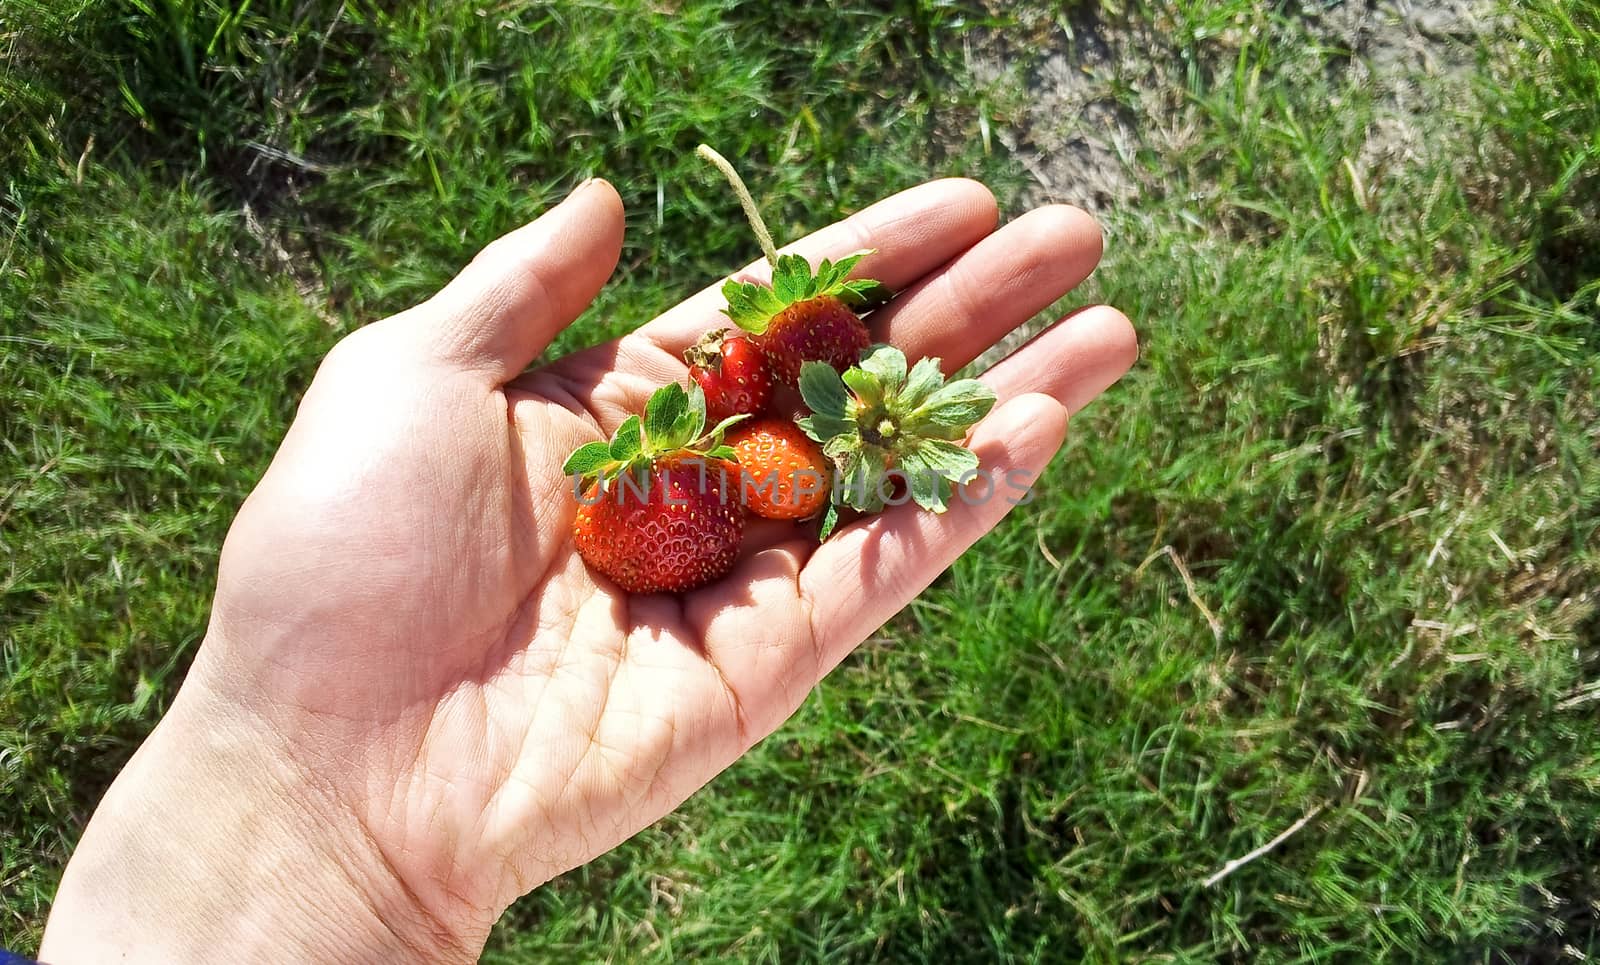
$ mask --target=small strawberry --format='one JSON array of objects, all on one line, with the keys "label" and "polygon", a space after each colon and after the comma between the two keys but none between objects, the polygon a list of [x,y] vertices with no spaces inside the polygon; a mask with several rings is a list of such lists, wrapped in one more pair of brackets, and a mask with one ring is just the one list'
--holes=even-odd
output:
[{"label": "small strawberry", "polygon": [[729,432],[727,442],[736,455],[744,505],[757,515],[772,519],[798,520],[814,516],[827,506],[832,467],[817,443],[813,441],[791,420],[779,418],[765,418],[739,425]]},{"label": "small strawberry", "polygon": [[685,353],[690,377],[705,393],[707,422],[716,423],[738,414],[757,415],[765,410],[772,394],[772,379],[765,357],[748,338],[725,331],[712,331]]},{"label": "small strawberry", "polygon": [[575,492],[582,492],[573,534],[579,554],[587,564],[631,593],[683,592],[716,580],[732,568],[743,533],[743,516],[730,493],[729,461],[735,452],[721,441],[726,429],[744,416],[725,420],[705,434],[705,398],[700,389],[671,384],[652,394],[643,417],[630,416],[607,442],[593,442],[580,447],[566,461],[563,471],[574,479]]},{"label": "small strawberry", "polygon": [[[838,473],[831,503],[870,513],[908,496],[920,506],[937,514],[945,511],[952,485],[978,468],[978,456],[960,444],[972,426],[990,411],[995,401],[994,392],[977,380],[965,379],[946,384],[938,358],[922,358],[908,373],[906,356],[891,346],[878,346],[859,364],[841,375],[825,364],[807,363],[802,370],[799,387],[812,415],[797,421],[806,434],[823,445],[824,454],[834,461]],[[824,521],[824,538],[836,518],[831,511]]]},{"label": "small strawberry", "polygon": [[882,303],[888,292],[879,282],[865,279],[847,280],[848,274],[869,251],[857,252],[835,263],[823,259],[815,272],[801,255],[778,255],[772,239],[745,185],[727,160],[704,144],[697,152],[721,171],[739,198],[773,273],[771,284],[728,281],[722,289],[728,304],[726,314],[740,327],[751,334],[753,343],[764,353],[775,380],[794,386],[805,361],[822,361],[841,371],[855,364],[870,344],[870,335],[855,309]]}]

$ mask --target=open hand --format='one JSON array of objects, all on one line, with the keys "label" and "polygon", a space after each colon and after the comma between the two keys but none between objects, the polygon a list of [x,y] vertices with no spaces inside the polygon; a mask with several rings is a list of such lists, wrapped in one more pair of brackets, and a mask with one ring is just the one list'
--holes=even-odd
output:
[{"label": "open hand", "polygon": [[[621,339],[523,371],[588,304],[616,267],[623,235],[622,203],[609,184],[592,180],[534,223],[495,241],[433,300],[347,336],[324,361],[272,466],[240,512],[225,545],[210,630],[171,712],[107,794],[65,876],[41,954],[51,962],[130,960],[473,960],[506,905],[545,881],[606,851],[664,815],[788,718],[820,679],[1005,515],[1007,499],[956,500],[942,517],[904,505],[846,527],[819,548],[810,528],[752,520],[743,555],[730,576],[688,595],[630,597],[591,575],[573,548],[574,487],[560,467],[573,448],[609,433],[662,383],[686,378],[681,351],[724,319],[715,285]],[[1100,231],[1085,213],[1061,206],[1036,210],[997,230],[995,200],[979,183],[948,179],[909,189],[789,247],[813,261],[875,248],[859,270],[902,293],[868,319],[875,338],[957,369],[1080,282],[1100,258]],[[985,468],[1038,472],[1061,445],[1068,416],[1120,377],[1136,355],[1131,326],[1117,311],[1099,306],[1068,317],[982,376],[1001,400],[970,441]]]}]

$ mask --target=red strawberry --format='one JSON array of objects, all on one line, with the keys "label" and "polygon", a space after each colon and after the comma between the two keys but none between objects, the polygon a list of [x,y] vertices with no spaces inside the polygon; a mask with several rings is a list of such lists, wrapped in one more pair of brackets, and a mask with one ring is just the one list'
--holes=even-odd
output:
[{"label": "red strawberry", "polygon": [[808,361],[824,362],[841,372],[854,365],[870,345],[868,329],[841,299],[832,295],[823,295],[789,305],[770,319],[763,334],[752,335],[752,340],[765,355],[774,378],[789,385],[796,385],[802,365]]},{"label": "red strawberry", "polygon": [[743,516],[729,492],[732,449],[722,443],[722,434],[734,420],[726,420],[705,434],[705,397],[697,385],[687,392],[675,383],[658,390],[650,399],[643,418],[630,416],[608,442],[591,442],[574,451],[563,468],[582,494],[574,526],[575,545],[587,564],[631,593],[684,592],[718,579],[732,567],[743,533]]},{"label": "red strawberry", "polygon": [[743,535],[743,516],[723,487],[731,481],[726,462],[688,458],[656,461],[651,464],[642,488],[629,475],[600,493],[600,482],[591,484],[577,513],[574,531],[577,548],[586,563],[631,593],[683,592],[717,580],[732,567]]},{"label": "red strawberry", "polygon": [[690,365],[689,376],[705,392],[707,421],[714,424],[732,416],[741,414],[756,415],[765,410],[772,394],[772,378],[765,357],[750,339],[724,331],[713,331],[703,337],[697,345],[686,352],[685,357]]},{"label": "red strawberry", "polygon": [[797,383],[800,367],[807,361],[824,361],[841,372],[854,365],[870,344],[870,335],[854,309],[879,303],[888,295],[881,283],[867,279],[847,280],[851,271],[869,251],[856,252],[834,263],[823,258],[815,272],[801,255],[779,255],[745,185],[726,159],[703,144],[697,152],[719,169],[737,194],[773,272],[771,284],[728,281],[722,291],[728,303],[726,314],[741,328],[750,333],[756,346],[766,355],[774,380],[791,385]]},{"label": "red strawberry", "polygon": [[779,417],[756,420],[737,426],[730,431],[727,442],[735,453],[744,503],[754,513],[765,518],[794,520],[808,518],[823,510],[828,504],[831,467],[820,446],[809,438],[794,422]]}]

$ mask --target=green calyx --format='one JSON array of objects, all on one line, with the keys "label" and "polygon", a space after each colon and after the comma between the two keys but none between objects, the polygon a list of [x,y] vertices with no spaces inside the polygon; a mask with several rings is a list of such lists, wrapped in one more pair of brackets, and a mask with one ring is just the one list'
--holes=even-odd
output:
[{"label": "green calyx", "polygon": [[870,250],[857,252],[834,262],[824,259],[814,273],[806,259],[798,255],[778,255],[773,240],[747,187],[729,161],[709,146],[701,144],[696,153],[718,169],[734,191],[772,269],[772,282],[768,284],[728,281],[721,290],[728,302],[726,313],[740,328],[758,335],[766,331],[774,317],[794,304],[825,296],[835,297],[853,308],[871,307],[887,299],[888,291],[881,283],[868,279],[846,280],[849,273]]},{"label": "green calyx", "polygon": [[694,457],[735,461],[735,451],[721,441],[727,429],[748,416],[737,415],[724,420],[709,431],[705,432],[706,406],[704,393],[697,385],[685,390],[681,384],[673,383],[656,390],[648,401],[643,417],[632,415],[619,426],[608,442],[591,442],[575,450],[564,463],[563,472],[582,481],[597,479],[603,489],[624,473],[632,473],[636,483],[645,485],[652,464],[663,457]]},{"label": "green calyx", "polygon": [[881,283],[868,279],[847,280],[848,273],[871,251],[860,251],[833,262],[823,259],[814,273],[804,257],[792,254],[776,256],[771,285],[730,280],[724,284],[722,292],[728,303],[725,313],[742,329],[758,336],[766,331],[773,318],[794,304],[825,296],[834,297],[856,309],[880,303],[888,292]]},{"label": "green calyx", "polygon": [[799,388],[812,414],[797,423],[837,466],[837,480],[833,490],[833,502],[864,512],[882,511],[893,492],[889,474],[897,470],[916,505],[939,514],[946,510],[952,486],[979,467],[978,457],[961,444],[971,427],[988,413],[996,401],[993,391],[973,378],[946,383],[937,358],[923,358],[908,370],[906,356],[895,348],[877,345],[858,365],[841,374],[825,363],[809,362],[800,369]]}]

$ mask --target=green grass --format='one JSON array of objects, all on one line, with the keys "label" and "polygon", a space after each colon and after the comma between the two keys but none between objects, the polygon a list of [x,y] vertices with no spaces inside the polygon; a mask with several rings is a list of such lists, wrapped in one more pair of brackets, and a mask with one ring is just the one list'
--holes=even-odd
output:
[{"label": "green grass", "polygon": [[[1600,675],[1600,368],[1600,40],[1600,3],[1541,0],[1508,8],[1512,27],[1483,42],[1473,70],[1432,80],[1419,157],[1383,161],[1362,151],[1379,99],[1337,69],[1343,58],[1248,5],[1149,1],[1097,9],[1158,24],[1172,46],[1159,57],[1186,133],[1138,152],[1141,203],[1107,212],[1108,262],[1075,302],[1113,300],[1140,325],[1144,356],[1133,374],[1075,422],[1068,448],[1021,511],[834,674],[786,727],[656,828],[517,904],[494,936],[488,959],[972,960],[1552,961],[1600,953],[1600,701],[1577,700]],[[479,245],[594,172],[616,182],[631,212],[619,278],[556,352],[628,329],[750,253],[736,208],[688,157],[702,138],[774,171],[759,190],[785,238],[931,174],[972,174],[1015,200],[1025,175],[982,136],[1017,117],[1018,94],[972,81],[962,49],[990,30],[1039,30],[971,4],[921,0],[773,6],[739,2],[413,5],[143,0],[8,3],[0,18],[0,492],[0,947],[33,948],[64,858],[96,799],[171,697],[204,624],[216,551],[233,511],[263,468],[319,356],[341,333],[426,295]],[[1207,889],[1200,880],[1321,807],[1285,844]]]}]

